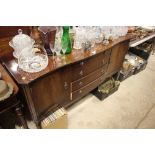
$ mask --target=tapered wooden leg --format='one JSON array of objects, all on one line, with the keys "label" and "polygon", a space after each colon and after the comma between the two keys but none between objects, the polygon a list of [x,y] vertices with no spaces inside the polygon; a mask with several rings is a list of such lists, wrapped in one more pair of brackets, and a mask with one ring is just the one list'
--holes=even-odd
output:
[{"label": "tapered wooden leg", "polygon": [[37,129],[41,129],[41,124],[42,123],[39,122],[35,123],[37,128]]},{"label": "tapered wooden leg", "polygon": [[15,107],[16,114],[24,128],[27,129],[28,129],[28,127],[25,119],[20,106],[19,105]]},{"label": "tapered wooden leg", "polygon": [[120,76],[120,70],[117,74],[116,81],[118,81]]}]

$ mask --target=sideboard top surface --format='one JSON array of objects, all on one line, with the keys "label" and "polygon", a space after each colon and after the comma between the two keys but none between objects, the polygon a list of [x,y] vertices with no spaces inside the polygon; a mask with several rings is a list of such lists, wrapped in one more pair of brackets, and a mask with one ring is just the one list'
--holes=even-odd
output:
[{"label": "sideboard top surface", "polygon": [[25,85],[29,84],[34,81],[56,70],[59,68],[72,64],[76,62],[81,61],[99,53],[103,52],[108,49],[123,41],[131,39],[134,36],[130,34],[125,35],[127,36],[120,37],[117,39],[113,41],[112,41],[107,45],[100,44],[96,44],[94,48],[95,54],[94,52],[84,51],[83,49],[77,50],[73,49],[72,53],[67,55],[65,59],[61,59],[61,58],[56,56],[52,57],[53,56],[48,57],[49,62],[47,67],[42,71],[37,73],[28,73],[21,70],[18,66],[17,59],[14,58],[12,54],[12,52],[7,55],[4,57],[2,59],[3,64],[10,73],[14,78],[18,84]]}]

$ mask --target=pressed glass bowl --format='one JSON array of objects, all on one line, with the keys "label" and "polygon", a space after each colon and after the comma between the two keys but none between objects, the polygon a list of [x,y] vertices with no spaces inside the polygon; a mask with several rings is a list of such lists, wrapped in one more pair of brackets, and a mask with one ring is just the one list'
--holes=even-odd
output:
[{"label": "pressed glass bowl", "polygon": [[48,64],[48,57],[49,56],[45,55],[38,53],[37,53],[32,57],[20,57],[18,60],[19,68],[20,68],[24,71],[31,73],[34,73],[39,72],[46,68]]}]

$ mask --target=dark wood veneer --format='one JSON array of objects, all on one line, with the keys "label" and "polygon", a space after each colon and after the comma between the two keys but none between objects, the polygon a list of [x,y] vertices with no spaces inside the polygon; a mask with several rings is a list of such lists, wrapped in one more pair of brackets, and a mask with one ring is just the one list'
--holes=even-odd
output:
[{"label": "dark wood veneer", "polygon": [[[128,50],[129,42],[132,37],[131,35],[127,35],[111,42],[107,45],[99,44],[95,45],[95,48],[96,54],[86,51],[82,50],[84,49],[78,50],[73,50],[72,53],[66,56],[66,59],[61,59],[58,57],[49,57],[49,63],[46,69],[38,73],[27,73],[23,71],[18,68],[17,60],[13,58],[12,53],[8,54],[2,58],[3,64],[10,73],[14,79],[22,88],[24,92],[27,103],[33,119],[37,126],[39,126],[41,120],[43,120],[46,116],[52,112],[51,110],[60,105],[65,107],[73,103],[88,93],[95,88],[100,84],[109,76],[119,71],[122,65],[125,54]],[[83,85],[78,86],[81,81],[83,82]],[[100,71],[104,71],[101,74]]]}]

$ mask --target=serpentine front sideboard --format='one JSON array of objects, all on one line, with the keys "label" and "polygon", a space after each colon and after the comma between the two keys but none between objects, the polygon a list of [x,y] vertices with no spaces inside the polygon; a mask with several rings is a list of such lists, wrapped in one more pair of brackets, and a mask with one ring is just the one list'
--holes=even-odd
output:
[{"label": "serpentine front sideboard", "polygon": [[128,35],[119,38],[111,42],[107,45],[99,44],[95,45],[94,50],[96,52],[92,52],[80,50],[73,50],[71,54],[67,55],[65,59],[61,59],[58,57],[49,57],[49,63],[46,69],[38,73],[27,73],[18,68],[17,60],[13,58],[12,53],[5,56],[2,59],[3,64],[8,71],[12,76],[16,82],[22,89],[27,104],[33,120],[36,123],[37,127],[40,127],[40,122],[51,113],[52,109],[53,109],[60,105],[66,107],[72,104],[83,97],[102,83],[103,83],[105,79],[120,71],[125,55],[128,50],[130,40],[133,36],[128,34]]}]

